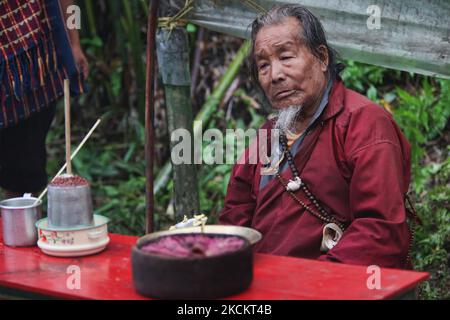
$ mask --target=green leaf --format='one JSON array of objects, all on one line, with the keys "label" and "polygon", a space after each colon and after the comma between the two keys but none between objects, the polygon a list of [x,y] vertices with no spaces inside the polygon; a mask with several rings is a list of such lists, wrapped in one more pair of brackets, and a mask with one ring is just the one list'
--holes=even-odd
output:
[{"label": "green leaf", "polygon": [[197,29],[196,25],[192,24],[193,23],[188,23],[186,27],[187,32],[190,33],[194,33],[198,30]]},{"label": "green leaf", "polygon": [[377,89],[372,85],[371,85],[367,92],[367,96],[369,99],[373,101],[377,101]]}]

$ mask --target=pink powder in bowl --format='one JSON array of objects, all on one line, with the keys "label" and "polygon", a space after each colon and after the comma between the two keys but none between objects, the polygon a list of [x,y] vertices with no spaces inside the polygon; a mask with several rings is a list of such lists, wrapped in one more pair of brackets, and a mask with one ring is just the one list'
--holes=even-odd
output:
[{"label": "pink powder in bowl", "polygon": [[236,236],[213,235],[199,234],[179,234],[177,235],[163,236],[144,245],[140,248],[142,251],[150,253],[173,257],[186,258],[205,257],[214,256],[238,250],[244,246],[246,242],[244,239]]}]

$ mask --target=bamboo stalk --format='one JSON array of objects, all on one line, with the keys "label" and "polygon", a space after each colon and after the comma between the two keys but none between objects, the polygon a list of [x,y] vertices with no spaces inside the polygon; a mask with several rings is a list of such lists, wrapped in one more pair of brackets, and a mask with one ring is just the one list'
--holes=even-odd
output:
[{"label": "bamboo stalk", "polygon": [[[191,159],[188,163],[184,163],[173,165],[173,186],[175,207],[176,211],[175,215],[177,220],[182,219],[184,215],[189,215],[198,214],[199,210],[199,197],[197,177],[197,169],[192,156],[194,153],[194,145],[191,143],[190,148]],[[182,128],[188,131],[191,137],[193,137],[193,120],[194,118],[191,105],[190,92],[190,84],[169,84],[165,83],[164,87],[167,110],[168,126],[170,134],[176,130]],[[168,48],[177,46],[181,53],[186,50],[186,41],[179,43],[175,43],[180,38],[180,34],[185,31],[180,28],[175,28],[171,34],[170,40],[175,39],[174,43],[167,44]],[[180,75],[190,80],[190,76],[183,73],[187,70],[179,70],[190,61],[183,61],[179,61],[170,66],[171,70],[169,72],[170,75]],[[171,151],[176,144],[176,141],[170,141]],[[187,59],[187,55],[183,57]]]},{"label": "bamboo stalk", "polygon": [[[184,129],[188,131],[191,137],[193,136],[193,123],[194,117],[191,103],[190,88],[191,82],[189,52],[189,37],[185,28],[175,23],[171,24],[178,19],[189,8],[193,1],[189,0],[183,10],[179,10],[178,6],[171,1],[164,1],[160,3],[161,7],[160,14],[165,17],[171,17],[165,20],[169,24],[159,29],[157,36],[157,44],[158,64],[164,86],[165,97],[169,135],[177,129]],[[197,178],[197,169],[192,157],[194,150],[192,143],[190,149],[191,159],[186,163],[181,163],[173,166],[173,193],[175,208],[175,216],[177,220],[181,220],[184,215],[198,214],[199,210],[199,196]],[[176,141],[170,141],[171,151],[176,146]]]},{"label": "bamboo stalk", "polygon": [[95,37],[97,36],[97,32],[95,24],[95,13],[94,13],[92,0],[85,0],[86,12],[88,23],[89,30],[91,37]]},{"label": "bamboo stalk", "polygon": [[[241,46],[232,62],[230,64],[227,70],[223,76],[220,80],[218,85],[213,91],[206,101],[204,105],[196,116],[195,121],[205,121],[210,118],[216,109],[223,97],[227,90],[230,86],[238,73],[245,59],[248,55],[251,47],[251,41],[246,40]],[[198,125],[194,127],[194,135],[198,133],[203,129]]]},{"label": "bamboo stalk", "polygon": [[71,147],[70,116],[70,95],[69,80],[65,78],[64,83],[64,91],[65,113],[65,145],[66,153],[67,173],[68,175],[72,175],[72,168],[70,156],[71,154]]},{"label": "bamboo stalk", "polygon": [[[227,90],[228,89],[238,73],[245,59],[249,53],[251,45],[250,41],[245,41],[241,46],[232,62],[223,76],[220,80],[219,83],[212,93],[207,99],[195,118],[196,124],[194,127],[194,136],[200,132],[208,123],[212,114],[214,113]],[[169,181],[172,170],[171,162],[169,161],[164,164],[155,181],[154,194],[158,194],[167,183]],[[199,125],[200,122],[202,126]]]},{"label": "bamboo stalk", "polygon": [[[140,122],[145,116],[145,96],[142,94],[145,89],[145,66],[142,59],[143,45],[140,34],[140,28],[135,18],[137,11],[137,2],[126,0],[122,0],[122,6],[124,11],[125,23],[130,46],[129,46],[133,63],[132,64],[134,72],[136,76],[136,87],[138,91],[137,97],[138,101],[138,109]],[[151,0],[155,2],[159,0]]]}]

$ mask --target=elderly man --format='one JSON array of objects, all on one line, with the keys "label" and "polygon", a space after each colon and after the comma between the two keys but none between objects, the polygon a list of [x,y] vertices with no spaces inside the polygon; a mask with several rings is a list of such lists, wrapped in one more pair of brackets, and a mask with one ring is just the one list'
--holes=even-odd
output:
[{"label": "elderly man", "polygon": [[252,44],[253,76],[278,114],[276,118],[267,122],[262,128],[279,130],[280,141],[268,141],[267,146],[271,149],[272,161],[269,165],[245,163],[234,165],[224,206],[220,214],[220,223],[251,227],[260,231],[264,237],[255,247],[256,252],[300,257],[325,261],[398,268],[410,267],[408,256],[411,237],[406,219],[405,197],[410,181],[410,145],[388,112],[363,96],[346,88],[338,75],[342,68],[335,60],[335,54],[328,44],[320,21],[309,10],[297,5],[285,5],[274,8],[256,19],[252,25]]}]

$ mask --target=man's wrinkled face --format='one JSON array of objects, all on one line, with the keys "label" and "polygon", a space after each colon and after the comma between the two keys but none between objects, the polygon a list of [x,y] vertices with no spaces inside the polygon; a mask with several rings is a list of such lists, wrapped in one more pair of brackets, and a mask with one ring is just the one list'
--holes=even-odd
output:
[{"label": "man's wrinkled face", "polygon": [[310,108],[315,105],[320,94],[326,83],[327,59],[324,63],[312,54],[307,46],[301,41],[299,36],[302,29],[297,19],[293,17],[287,17],[278,24],[264,27],[258,32],[255,41],[254,56],[260,84],[270,102],[275,109],[280,109],[295,105],[302,106],[306,109]]}]

